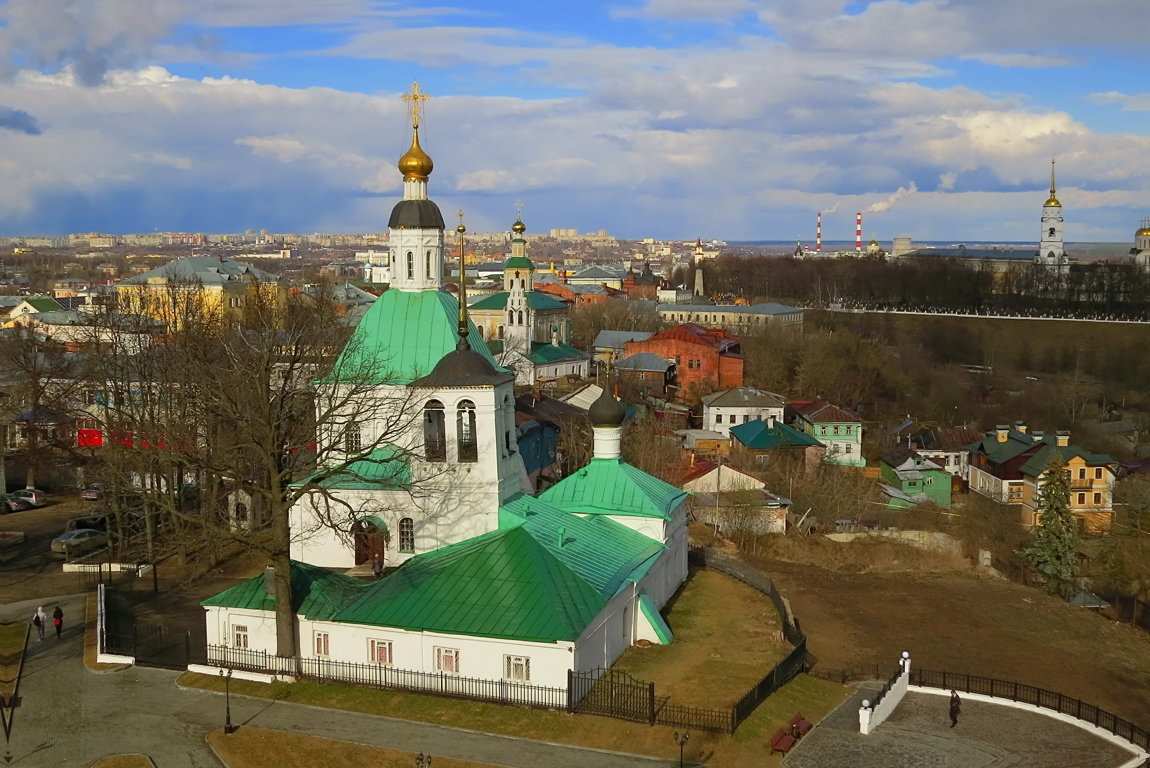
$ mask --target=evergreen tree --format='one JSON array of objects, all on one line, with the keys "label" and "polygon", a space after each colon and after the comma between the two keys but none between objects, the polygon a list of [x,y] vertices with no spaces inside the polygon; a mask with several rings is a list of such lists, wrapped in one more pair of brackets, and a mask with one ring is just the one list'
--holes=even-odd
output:
[{"label": "evergreen tree", "polygon": [[1038,494],[1037,502],[1039,511],[1033,544],[1019,553],[1045,578],[1049,593],[1069,597],[1072,593],[1078,568],[1077,555],[1077,524],[1069,508],[1070,495],[1069,474],[1062,456],[1055,450],[1047,466],[1045,482]]}]

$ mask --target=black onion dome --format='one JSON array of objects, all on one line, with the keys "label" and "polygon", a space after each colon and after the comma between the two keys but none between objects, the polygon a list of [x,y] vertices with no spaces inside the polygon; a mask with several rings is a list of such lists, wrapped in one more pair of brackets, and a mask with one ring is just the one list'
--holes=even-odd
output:
[{"label": "black onion dome", "polygon": [[593,427],[621,427],[626,415],[624,405],[605,389],[598,399],[593,403],[588,411],[588,417]]},{"label": "black onion dome", "polygon": [[513,374],[498,371],[485,356],[467,347],[462,345],[442,358],[429,374],[412,382],[411,386],[419,387],[440,388],[474,386],[494,386],[511,378]]},{"label": "black onion dome", "polygon": [[444,229],[444,220],[438,207],[432,200],[400,200],[393,209],[388,224],[389,228],[408,229],[423,228]]}]

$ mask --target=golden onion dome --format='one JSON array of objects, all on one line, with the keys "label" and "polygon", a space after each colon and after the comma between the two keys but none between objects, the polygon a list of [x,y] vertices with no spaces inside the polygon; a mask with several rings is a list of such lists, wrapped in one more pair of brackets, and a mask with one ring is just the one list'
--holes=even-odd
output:
[{"label": "golden onion dome", "polygon": [[1143,227],[1136,231],[1136,237],[1145,237],[1150,236],[1150,228]]},{"label": "golden onion dome", "polygon": [[512,225],[511,230],[515,233],[520,235],[525,232],[526,228],[525,224],[520,220],[522,219],[517,219],[515,223]]},{"label": "golden onion dome", "polygon": [[405,180],[427,181],[434,166],[431,157],[420,147],[418,133],[418,126],[413,126],[413,137],[411,146],[398,162],[398,167]]},{"label": "golden onion dome", "polygon": [[1051,194],[1048,200],[1044,203],[1044,207],[1049,207],[1054,206],[1061,207],[1060,203],[1054,194]]}]

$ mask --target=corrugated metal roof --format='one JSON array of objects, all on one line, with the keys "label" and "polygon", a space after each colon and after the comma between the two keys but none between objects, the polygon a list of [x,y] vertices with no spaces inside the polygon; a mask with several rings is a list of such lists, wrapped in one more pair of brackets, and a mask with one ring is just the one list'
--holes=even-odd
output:
[{"label": "corrugated metal roof", "polygon": [[385,445],[352,462],[337,473],[330,475],[319,482],[322,487],[344,489],[396,489],[409,487],[411,483],[410,456],[402,449],[392,445]]},{"label": "corrugated metal roof", "polygon": [[[458,339],[458,300],[444,291],[407,292],[393,289],[385,292],[367,311],[337,362],[334,375],[337,379],[341,370],[353,377],[368,376],[375,383],[407,384],[428,374],[445,355],[455,350]],[[497,365],[473,323],[469,323],[469,343],[471,348],[484,356],[500,371],[505,371]]]},{"label": "corrugated metal roof", "polygon": [[542,492],[539,498],[565,510],[582,514],[602,514],[638,516],[669,519],[672,511],[688,494],[618,459],[603,459],[595,458],[586,466]]},{"label": "corrugated metal roof", "polygon": [[[367,583],[355,578],[304,563],[292,561],[291,569],[293,607],[295,611],[306,618],[314,620],[329,620],[362,595]],[[201,602],[202,606],[214,606],[253,610],[274,611],[276,600],[266,593],[264,574],[260,574]]]},{"label": "corrugated metal roof", "polygon": [[[565,309],[567,305],[545,293],[537,291],[526,291],[524,295],[531,310]],[[469,305],[469,309],[490,310],[502,310],[506,308],[509,292],[499,292],[484,297]]]},{"label": "corrugated metal roof", "polygon": [[728,429],[732,437],[750,449],[758,450],[791,447],[822,446],[821,442],[808,434],[776,421],[774,426],[770,426],[761,419],[757,419]]},{"label": "corrugated metal roof", "polygon": [[536,641],[575,640],[606,603],[606,599],[553,555],[522,526],[486,535],[412,558],[393,574],[369,586],[358,601],[334,617],[338,622],[397,627],[413,630]]},{"label": "corrugated metal roof", "polygon": [[572,346],[562,343],[557,345],[546,342],[532,342],[532,350],[530,358],[533,363],[540,364],[576,360],[582,361],[588,359],[588,354]]}]

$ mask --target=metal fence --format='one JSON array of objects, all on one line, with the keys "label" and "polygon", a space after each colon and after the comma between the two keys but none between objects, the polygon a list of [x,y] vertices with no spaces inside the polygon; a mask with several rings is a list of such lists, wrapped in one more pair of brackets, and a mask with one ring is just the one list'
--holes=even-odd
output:
[{"label": "metal fence", "polygon": [[472,678],[445,673],[431,673],[396,668],[380,664],[346,662],[319,658],[281,657],[263,651],[208,645],[208,664],[270,674],[286,674],[319,681],[333,681],[370,688],[407,690],[446,696],[550,709],[564,709],[568,703],[568,690],[504,680]]},{"label": "metal fence", "polygon": [[949,689],[1001,698],[1006,698],[1052,710],[1075,717],[1108,731],[1144,749],[1150,749],[1150,732],[1096,706],[1062,694],[1022,683],[960,673],[919,669],[912,666],[910,681],[912,685]]}]

